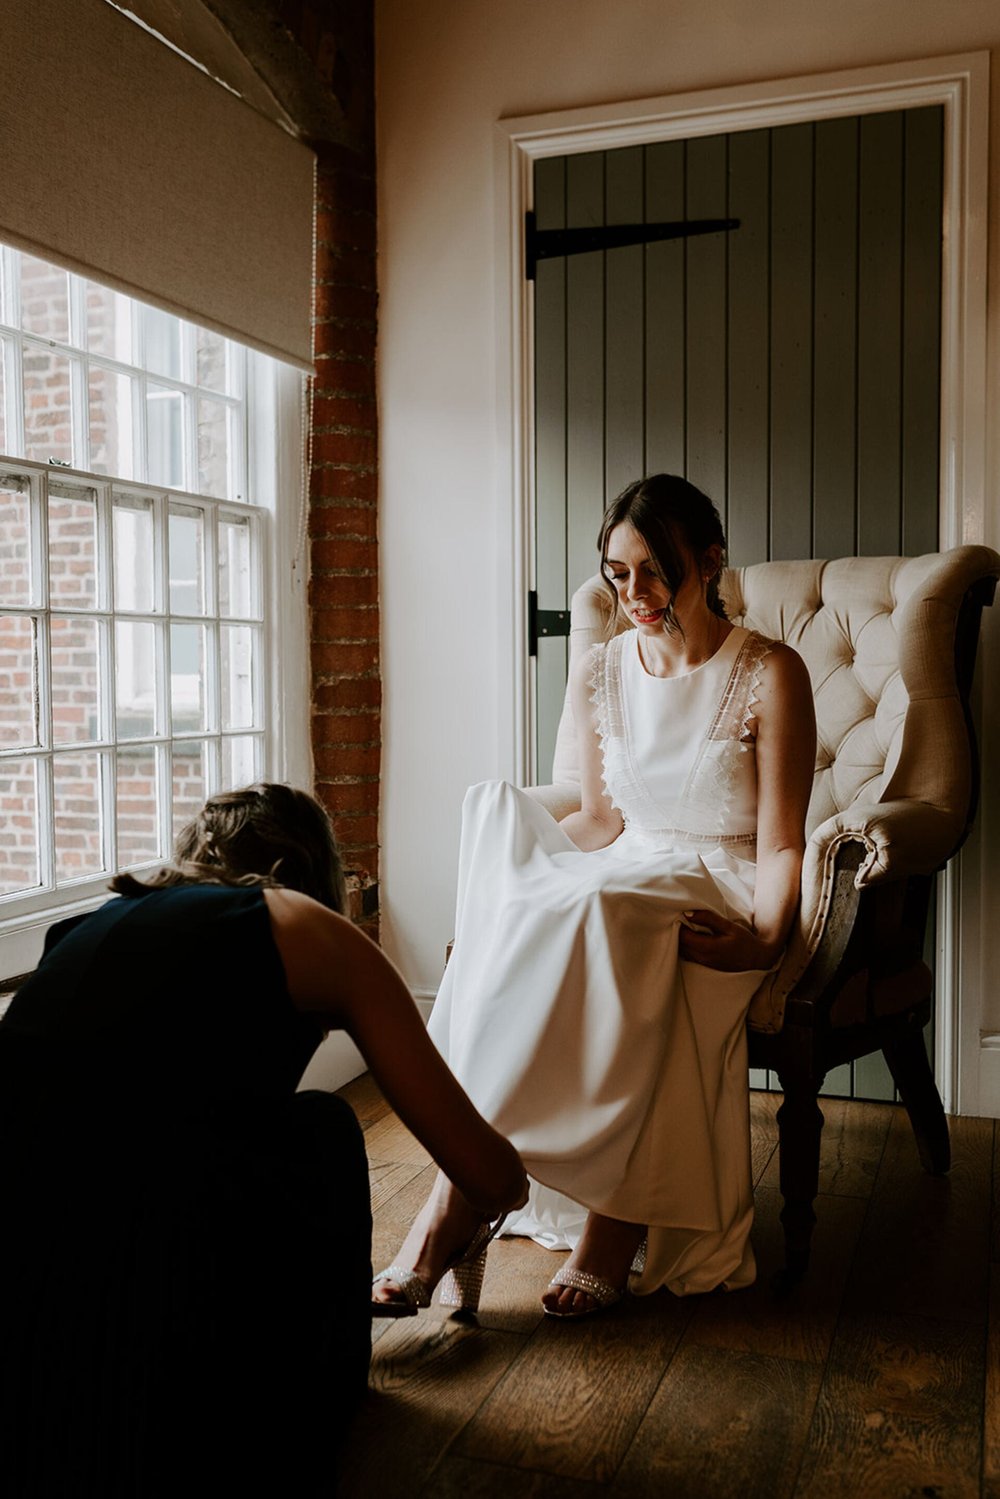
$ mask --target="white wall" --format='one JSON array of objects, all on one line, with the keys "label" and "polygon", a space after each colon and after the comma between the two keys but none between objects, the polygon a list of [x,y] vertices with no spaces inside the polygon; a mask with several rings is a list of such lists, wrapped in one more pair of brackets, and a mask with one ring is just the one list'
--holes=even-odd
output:
[{"label": "white wall", "polygon": [[[497,419],[497,327],[495,322],[494,125],[499,118],[993,47],[991,270],[996,285],[1000,156],[1000,11],[988,0],[755,0],[381,0],[377,0],[382,605],[385,684],[382,837],[382,901],[384,942],[412,985],[425,994],[435,989],[452,925],[460,804],[467,783],[512,771],[512,712],[504,672],[504,644],[509,629],[510,502],[502,481],[510,460]],[[991,313],[990,367],[995,389],[1000,327]],[[985,540],[997,545],[1000,529],[992,518]]]}]

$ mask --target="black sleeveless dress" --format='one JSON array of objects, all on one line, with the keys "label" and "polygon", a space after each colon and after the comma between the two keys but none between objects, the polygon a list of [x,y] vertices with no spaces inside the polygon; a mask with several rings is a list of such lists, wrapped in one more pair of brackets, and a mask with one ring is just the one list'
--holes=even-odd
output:
[{"label": "black sleeveless dress", "polygon": [[366,1161],[360,1130],[349,1107],[332,1095],[294,1091],[322,1031],[292,1007],[261,891],[192,885],[113,900],[94,913],[51,930],[42,963],[15,996],[0,1029],[0,1487],[7,1498],[165,1499],[183,1492],[331,1494],[337,1436],[365,1384],[370,1350],[371,1225]]}]

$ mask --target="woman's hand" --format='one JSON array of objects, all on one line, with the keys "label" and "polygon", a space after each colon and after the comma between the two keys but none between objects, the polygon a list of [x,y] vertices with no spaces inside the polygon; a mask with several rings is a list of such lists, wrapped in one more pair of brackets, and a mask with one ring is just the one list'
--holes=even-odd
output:
[{"label": "woman's hand", "polygon": [[681,958],[717,970],[729,972],[770,969],[778,955],[766,941],[745,926],[727,919],[710,910],[693,910],[683,913],[679,949]]}]

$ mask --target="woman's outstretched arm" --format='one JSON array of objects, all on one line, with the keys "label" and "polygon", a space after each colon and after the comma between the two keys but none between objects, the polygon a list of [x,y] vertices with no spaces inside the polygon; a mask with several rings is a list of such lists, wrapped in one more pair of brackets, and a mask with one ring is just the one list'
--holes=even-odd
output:
[{"label": "woman's outstretched arm", "polygon": [[290,997],[298,1009],[321,1016],[333,1028],[343,1028],[360,1050],[391,1106],[472,1206],[489,1219],[522,1203],[527,1195],[526,1177],[518,1154],[510,1144],[482,1118],[429,1039],[413,1000],[401,977],[379,948],[347,920],[298,892],[281,889],[265,890],[275,942],[285,970]]},{"label": "woman's outstretched arm", "polygon": [[591,851],[608,846],[620,835],[624,824],[621,815],[612,805],[604,789],[602,752],[597,727],[595,709],[591,699],[591,676],[592,664],[590,652],[584,652],[571,664],[570,691],[573,716],[577,729],[581,778],[581,810],[562,819],[560,825],[564,831],[582,851]]}]

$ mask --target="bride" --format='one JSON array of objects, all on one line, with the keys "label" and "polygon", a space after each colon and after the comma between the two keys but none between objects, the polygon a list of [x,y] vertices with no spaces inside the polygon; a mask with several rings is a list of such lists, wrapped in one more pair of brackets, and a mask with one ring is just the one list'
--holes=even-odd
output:
[{"label": "bride", "polygon": [[[629,485],[604,515],[598,542],[602,574],[631,628],[584,654],[572,669],[570,692],[581,749],[581,809],[557,823],[529,797],[500,781],[471,788],[463,812],[455,948],[432,1015],[429,1033],[479,1109],[519,1149],[533,1184],[528,1203],[503,1229],[570,1252],[542,1299],[547,1314],[573,1318],[605,1308],[630,1289],[645,1295],[665,1285],[678,1294],[744,1286],[754,1278],[745,1024],[747,1006],[764,973],[779,961],[797,903],[815,737],[809,676],[795,651],[728,622],[717,590],[726,547],[718,513],[708,498],[682,478],[660,474]],[[375,1315],[408,1315],[424,1305],[458,1249],[475,1231],[477,1214],[441,1175],[392,1265],[374,1280]],[[444,1304],[470,1306],[478,1300],[478,1280],[467,1265],[441,1288]]]}]

